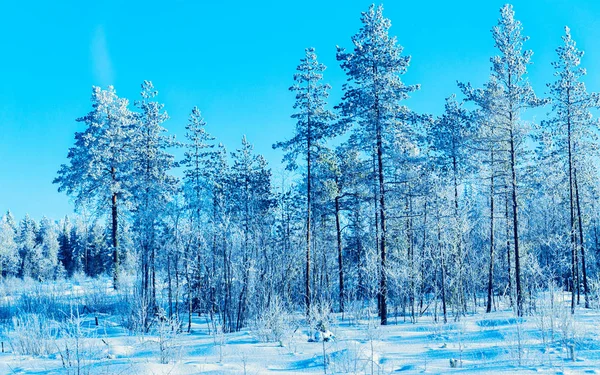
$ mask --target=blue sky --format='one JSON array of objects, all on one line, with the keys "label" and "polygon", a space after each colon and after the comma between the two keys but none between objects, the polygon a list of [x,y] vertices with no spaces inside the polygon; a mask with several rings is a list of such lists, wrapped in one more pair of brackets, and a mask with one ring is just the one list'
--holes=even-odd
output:
[{"label": "blue sky", "polygon": [[[207,130],[231,150],[239,146],[243,133],[266,156],[275,171],[281,169],[281,151],[271,149],[272,143],[291,137],[294,127],[292,112],[293,94],[288,91],[295,68],[306,47],[315,47],[320,60],[328,66],[324,79],[333,86],[330,99],[331,106],[338,103],[345,77],[335,59],[335,45],[351,47],[350,37],[360,28],[360,12],[367,9],[371,1],[341,1],[307,0],[302,2],[280,1],[130,1],[5,1],[0,3],[0,135],[0,213],[10,208],[19,219],[26,213],[38,219],[43,215],[59,218],[74,211],[71,203],[51,182],[73,142],[73,133],[83,128],[74,120],[90,110],[91,85],[114,85],[119,95],[136,100],[142,80],[152,80],[171,118],[165,125],[179,139],[183,138],[187,117],[195,104],[199,107],[208,123]],[[503,1],[395,1],[384,2],[384,15],[392,20],[391,32],[412,58],[411,67],[403,78],[408,84],[420,83],[423,88],[405,103],[417,111],[437,114],[442,110],[445,97],[457,91],[455,80],[483,83],[489,74],[489,57],[495,54],[490,30],[495,24]],[[565,25],[570,26],[574,38],[586,53],[583,62],[589,73],[586,81],[589,90],[600,91],[600,1],[542,1],[524,0],[511,2],[530,40],[525,46],[535,51],[529,79],[539,95],[545,93],[545,83],[553,79],[551,65]]]}]

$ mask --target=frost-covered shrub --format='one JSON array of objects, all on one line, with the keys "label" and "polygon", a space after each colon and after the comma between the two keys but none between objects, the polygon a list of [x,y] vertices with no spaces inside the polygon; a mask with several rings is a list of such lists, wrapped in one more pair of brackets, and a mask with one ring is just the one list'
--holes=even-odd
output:
[{"label": "frost-covered shrub", "polygon": [[67,374],[74,374],[81,375],[90,373],[88,366],[91,361],[103,358],[103,347],[100,342],[91,331],[85,329],[83,323],[83,319],[78,313],[73,313],[65,321],[60,324],[58,330],[59,338],[55,343],[55,348],[65,370]]},{"label": "frost-covered shrub", "polygon": [[55,283],[39,283],[30,279],[24,282],[24,286],[20,294],[14,294],[18,297],[15,304],[19,314],[34,314],[57,320],[63,319],[67,317],[69,312],[76,306],[76,302],[65,295],[65,287]]},{"label": "frost-covered shrub", "polygon": [[57,337],[57,327],[53,322],[40,315],[34,314],[22,314],[24,315],[12,317],[12,329],[8,331],[7,336],[13,352],[20,355],[34,355],[36,356],[49,354],[54,346],[54,341]]},{"label": "frost-covered shrub", "polygon": [[166,364],[174,362],[177,358],[181,351],[181,346],[178,341],[180,323],[178,319],[174,318],[173,319],[166,318],[162,319],[159,319],[156,326],[156,335],[158,336],[159,352],[159,359],[161,364]]},{"label": "frost-covered shrub", "polygon": [[148,331],[150,324],[151,317],[149,315],[149,308],[148,303],[142,296],[140,291],[136,290],[133,294],[125,296],[125,297],[121,302],[126,313],[122,317],[124,326],[132,332],[144,334]]},{"label": "frost-covered shrub", "polygon": [[81,297],[81,303],[85,308],[86,312],[95,312],[111,314],[116,312],[118,309],[117,303],[118,301],[112,289],[112,285],[107,278],[95,278],[89,280],[89,281],[83,290],[83,294]]},{"label": "frost-covered shrub", "polygon": [[581,348],[584,336],[584,332],[575,319],[575,316],[571,312],[569,308],[563,308],[558,310],[557,321],[557,327],[560,337],[559,339],[563,347],[567,359],[575,361],[577,357],[577,351]]},{"label": "frost-covered shrub", "polygon": [[343,341],[335,342],[334,346],[334,350],[331,355],[332,359],[330,366],[331,373],[338,374],[338,373],[349,374],[364,374],[369,373],[367,367],[369,360],[367,349],[362,347],[361,343],[355,340]]},{"label": "frost-covered shrub", "polygon": [[348,320],[349,324],[354,325],[358,325],[364,320],[370,319],[371,315],[371,308],[368,302],[356,300],[346,302],[346,311],[345,315]]},{"label": "frost-covered shrub", "polygon": [[326,301],[311,305],[308,316],[308,323],[310,327],[313,331],[317,331],[324,332],[329,329],[332,322],[332,308],[330,303]]},{"label": "frost-covered shrub", "polygon": [[274,298],[270,305],[259,314],[257,316],[254,321],[254,332],[258,340],[265,342],[279,342],[281,345],[284,338],[295,330],[292,317],[286,309],[284,305],[279,298]]},{"label": "frost-covered shrub", "polygon": [[590,308],[600,309],[600,276],[596,276],[598,277],[589,277],[588,279],[589,291]]}]

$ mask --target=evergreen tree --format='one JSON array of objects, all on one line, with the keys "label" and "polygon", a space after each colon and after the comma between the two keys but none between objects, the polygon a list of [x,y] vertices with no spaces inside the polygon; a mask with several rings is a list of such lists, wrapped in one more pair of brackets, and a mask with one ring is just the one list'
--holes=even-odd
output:
[{"label": "evergreen tree", "polygon": [[[185,248],[189,250],[185,256],[187,260],[185,264],[187,281],[188,299],[189,316],[191,316],[192,310],[200,305],[200,295],[202,287],[202,275],[203,269],[210,259],[203,258],[202,246],[205,242],[203,236],[203,209],[207,208],[204,204],[210,193],[210,187],[208,183],[210,160],[214,152],[212,141],[215,139],[206,132],[206,123],[198,108],[194,107],[189,117],[185,136],[187,140],[183,145],[185,149],[184,158],[179,164],[185,168],[183,172],[184,193],[190,217],[189,245]],[[188,330],[191,330],[191,320],[189,320]]]},{"label": "evergreen tree", "polygon": [[42,254],[41,249],[38,245],[36,240],[38,229],[37,223],[26,214],[20,223],[19,228],[19,232],[17,238],[17,244],[19,251],[19,255],[21,260],[21,264],[19,274],[22,277],[30,277],[36,279],[38,278],[42,259]]},{"label": "evergreen tree", "polygon": [[266,160],[260,155],[254,155],[253,148],[244,135],[242,139],[242,147],[231,154],[233,162],[230,174],[229,188],[231,192],[229,198],[230,202],[231,217],[241,229],[242,235],[241,255],[242,275],[241,279],[242,285],[239,293],[236,323],[236,331],[244,326],[248,312],[249,296],[251,292],[251,270],[256,268],[256,260],[260,244],[259,242],[261,231],[266,224],[265,220],[271,204],[270,193],[270,171],[267,166]]},{"label": "evergreen tree", "polygon": [[75,269],[74,248],[72,238],[72,227],[71,222],[68,216],[65,217],[62,223],[62,228],[58,236],[59,248],[58,258],[64,270],[68,276],[72,276]]},{"label": "evergreen tree", "polygon": [[286,153],[284,159],[287,164],[288,169],[296,169],[296,160],[301,154],[306,164],[306,253],[305,276],[305,305],[308,313],[312,302],[311,285],[311,235],[312,213],[312,173],[311,168],[317,155],[319,146],[322,141],[332,136],[334,132],[331,123],[334,119],[333,113],[326,109],[329,85],[322,82],[325,65],[318,62],[314,48],[306,48],[305,56],[297,68],[297,72],[294,76],[294,84],[289,90],[296,93],[296,101],[293,108],[298,111],[291,116],[297,121],[295,137],[287,141],[277,143],[272,147],[285,149]]},{"label": "evergreen tree", "polygon": [[440,173],[453,188],[453,226],[455,233],[454,247],[457,251],[456,258],[456,277],[458,304],[459,309],[464,313],[466,308],[466,299],[464,287],[464,256],[463,231],[464,225],[462,212],[459,197],[459,188],[463,183],[464,179],[468,172],[470,151],[469,145],[472,129],[472,122],[468,113],[456,100],[455,95],[446,98],[444,113],[432,125],[429,132],[432,156]]},{"label": "evergreen tree", "polygon": [[39,249],[41,257],[39,264],[38,276],[40,280],[47,280],[54,279],[56,275],[58,263],[59,242],[58,241],[58,230],[55,223],[46,217],[42,217],[37,235],[37,246]]},{"label": "evergreen tree", "polygon": [[585,302],[586,309],[589,305],[589,290],[585,257],[585,241],[581,213],[581,202],[580,198],[581,176],[577,177],[577,171],[582,171],[585,163],[593,153],[594,145],[590,142],[596,139],[597,135],[596,130],[597,122],[592,119],[590,109],[600,107],[600,95],[594,93],[588,94],[585,84],[580,80],[586,75],[586,70],[580,67],[581,59],[584,53],[577,48],[568,27],[565,27],[565,35],[562,37],[564,44],[557,48],[558,60],[552,64],[555,69],[556,82],[548,84],[552,100],[553,117],[543,123],[553,142],[549,144],[550,148],[549,152],[553,160],[565,166],[568,176],[567,180],[569,195],[569,222],[568,231],[571,244],[571,271],[572,289],[571,312],[574,313],[575,303],[575,293],[578,267],[577,254],[580,250],[582,267]]},{"label": "evergreen tree", "polygon": [[16,275],[18,271],[19,255],[16,240],[16,226],[9,210],[5,215],[0,218],[0,277],[5,277],[9,275]]},{"label": "evergreen tree", "polygon": [[185,126],[187,131],[185,135],[187,142],[183,145],[186,149],[183,160],[179,164],[185,167],[184,174],[184,181],[186,188],[186,197],[192,211],[192,219],[196,227],[200,226],[201,206],[201,202],[203,194],[207,187],[206,182],[208,162],[214,145],[209,143],[215,139],[205,131],[206,123],[197,107],[194,107],[189,117],[188,124]]},{"label": "evergreen tree", "polygon": [[133,133],[133,150],[132,192],[135,205],[134,209],[135,225],[141,258],[142,272],[142,295],[151,311],[156,310],[156,255],[158,244],[156,237],[160,222],[160,214],[165,211],[166,205],[171,199],[177,188],[177,179],[168,174],[174,166],[174,156],[168,153],[168,149],[175,145],[173,138],[165,136],[166,129],[162,125],[169,117],[163,109],[164,105],[154,100],[158,94],[151,81],[144,81],[141,87],[141,100],[135,102],[140,111],[137,115]]},{"label": "evergreen tree", "polygon": [[376,171],[379,231],[380,264],[379,313],[383,325],[387,324],[388,287],[387,282],[387,260],[386,192],[384,170],[384,156],[387,147],[385,138],[395,133],[403,133],[402,125],[406,125],[411,115],[405,107],[401,106],[400,102],[408,97],[409,92],[417,90],[419,86],[406,86],[399,77],[407,71],[411,56],[402,56],[402,48],[394,37],[389,37],[390,20],[383,17],[383,7],[371,5],[368,11],[362,13],[361,21],[363,25],[357,34],[352,37],[354,49],[351,53],[338,46],[337,57],[348,77],[349,83],[343,86],[344,94],[339,108],[345,121],[355,123],[355,135],[370,154],[374,153],[376,160]]},{"label": "evergreen tree", "polygon": [[[531,63],[532,51],[523,49],[523,43],[529,39],[522,35],[522,27],[521,22],[515,20],[513,7],[507,3],[500,10],[501,15],[497,25],[492,30],[495,46],[499,51],[499,55],[492,57],[492,76],[499,89],[495,104],[499,118],[498,132],[507,151],[507,192],[510,202],[510,219],[512,223],[512,245],[514,249],[516,302],[518,315],[523,316],[524,295],[522,283],[521,254],[519,227],[518,173],[523,164],[523,154],[524,140],[527,135],[527,128],[520,118],[521,114],[525,109],[545,104],[545,100],[537,99],[527,79],[527,66]],[[474,93],[470,86],[463,86],[463,90],[469,99],[476,101],[481,101],[482,97]]]},{"label": "evergreen tree", "polygon": [[128,202],[130,185],[132,133],[133,116],[128,107],[128,100],[118,97],[113,87],[109,86],[106,90],[94,86],[92,92],[92,111],[76,121],[83,122],[86,126],[85,132],[76,132],[75,137],[75,145],[70,149],[68,154],[69,164],[63,164],[53,182],[59,184],[59,191],[64,191],[69,195],[75,197],[76,208],[94,202],[101,213],[110,212],[111,232],[113,259],[113,274],[114,288],[118,288],[119,262],[118,234],[119,220],[119,207],[123,207]]}]

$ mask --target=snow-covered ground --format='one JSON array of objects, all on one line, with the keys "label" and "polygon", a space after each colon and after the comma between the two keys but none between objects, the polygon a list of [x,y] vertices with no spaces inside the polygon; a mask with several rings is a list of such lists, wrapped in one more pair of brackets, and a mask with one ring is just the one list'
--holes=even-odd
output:
[{"label": "snow-covered ground", "polygon": [[[150,335],[134,336],[123,325],[120,317],[98,314],[87,314],[71,320],[68,330],[62,330],[58,340],[51,334],[37,338],[25,337],[31,331],[22,327],[21,336],[13,331],[13,324],[4,327],[2,337],[5,353],[0,354],[0,374],[286,374],[325,373],[331,374],[452,373],[487,374],[508,373],[589,374],[600,373],[600,311],[578,309],[573,319],[569,313],[567,298],[552,304],[540,302],[537,314],[518,320],[510,309],[486,314],[481,310],[475,314],[469,314],[457,322],[451,317],[448,324],[435,323],[430,315],[419,318],[416,323],[392,318],[389,326],[379,326],[374,316],[371,321],[348,312],[343,320],[340,314],[331,314],[329,328],[336,338],[329,342],[308,342],[312,332],[300,315],[291,315],[282,320],[279,342],[264,342],[255,325],[238,333],[215,333],[214,327],[205,316],[195,316],[191,333],[173,333],[168,323],[158,323]],[[46,353],[39,355],[20,355],[14,352],[15,345],[31,345],[26,339],[32,339],[46,348]],[[74,284],[65,294],[76,293],[82,289]],[[40,324],[30,320],[26,324]]]}]

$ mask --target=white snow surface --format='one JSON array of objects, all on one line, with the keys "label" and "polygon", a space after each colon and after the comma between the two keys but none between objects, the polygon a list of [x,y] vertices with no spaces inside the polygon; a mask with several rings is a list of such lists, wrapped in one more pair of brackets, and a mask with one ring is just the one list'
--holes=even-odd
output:
[{"label": "white snow surface", "polygon": [[[329,328],[336,339],[330,342],[309,342],[309,335],[314,331],[306,324],[301,314],[294,315],[295,328],[288,329],[280,342],[264,343],[251,327],[235,333],[216,334],[206,316],[193,316],[192,333],[164,334],[154,331],[143,336],[133,334],[122,326],[120,319],[114,316],[90,314],[82,316],[79,365],[75,360],[63,367],[65,341],[74,339],[58,338],[49,343],[49,353],[40,356],[18,355],[12,351],[7,325],[2,326],[1,337],[6,352],[0,354],[0,374],[278,374],[303,374],[314,373],[343,374],[507,374],[511,373],[564,374],[600,374],[600,312],[595,309],[578,308],[572,320],[567,297],[561,294],[554,307],[558,314],[539,314],[516,319],[511,308],[486,314],[482,308],[456,321],[451,315],[447,324],[435,322],[431,316],[421,316],[415,324],[401,317],[392,317],[387,327],[378,325],[375,315],[371,320],[357,318],[350,313],[332,315]],[[79,292],[81,287],[64,288],[65,293]],[[161,364],[161,342],[163,347],[163,361],[167,364]],[[575,347],[574,361],[569,349]],[[95,316],[99,317],[99,325],[95,326]]]}]

